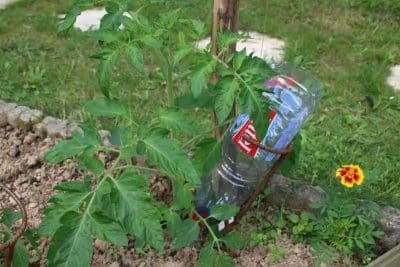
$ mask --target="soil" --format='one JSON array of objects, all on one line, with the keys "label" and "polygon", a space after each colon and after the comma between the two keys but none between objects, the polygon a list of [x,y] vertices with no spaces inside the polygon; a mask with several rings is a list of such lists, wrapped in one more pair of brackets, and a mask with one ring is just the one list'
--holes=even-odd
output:
[{"label": "soil", "polygon": [[[29,228],[38,228],[48,198],[53,192],[53,186],[62,181],[81,179],[83,178],[73,161],[60,165],[49,165],[43,162],[43,158],[46,152],[57,140],[48,138],[42,139],[34,133],[26,132],[7,126],[0,129],[0,181],[4,183],[22,199],[26,207],[28,214]],[[94,240],[95,251],[92,260],[92,266],[139,266],[143,267],[148,266],[184,267],[191,266],[195,264],[200,246],[195,246],[176,251],[166,251],[165,255],[157,255],[155,251],[151,250],[144,254],[136,252],[133,246],[119,248],[105,243],[99,240]],[[269,262],[267,258],[269,254],[267,247],[260,246],[239,251],[235,260],[238,266],[277,266],[292,267],[312,266],[312,259],[309,247],[302,244],[294,244],[288,237],[283,236],[275,245],[284,248],[285,254],[282,260],[276,263]],[[0,211],[6,207],[16,209],[15,202],[0,190]],[[47,246],[47,239],[42,238],[40,247],[41,255],[40,266],[46,266],[45,254]]]}]

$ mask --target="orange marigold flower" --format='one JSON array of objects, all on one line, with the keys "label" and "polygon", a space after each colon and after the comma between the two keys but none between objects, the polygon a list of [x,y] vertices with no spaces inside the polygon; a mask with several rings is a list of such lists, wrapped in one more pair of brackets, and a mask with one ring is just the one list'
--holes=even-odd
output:
[{"label": "orange marigold flower", "polygon": [[363,184],[364,179],[364,175],[362,169],[358,166],[360,165],[343,165],[342,167],[336,170],[336,176],[340,178],[341,180],[341,184],[347,187],[351,188],[354,184],[359,185]]}]

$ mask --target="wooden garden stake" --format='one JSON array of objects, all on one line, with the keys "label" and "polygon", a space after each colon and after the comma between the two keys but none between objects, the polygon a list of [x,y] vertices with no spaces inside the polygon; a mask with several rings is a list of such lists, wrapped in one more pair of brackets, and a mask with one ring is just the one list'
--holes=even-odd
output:
[{"label": "wooden garden stake", "polygon": [[[217,43],[217,33],[227,30],[234,32],[237,32],[239,12],[239,0],[213,0],[212,22],[211,41],[211,48],[213,55],[218,56],[223,59],[230,54],[236,51],[236,44],[232,44],[228,53],[220,55]],[[219,128],[218,130],[216,127],[218,123],[217,118],[215,112],[213,112],[212,117],[213,128],[215,128],[214,133],[214,137],[219,138],[223,135],[224,129]],[[214,73],[211,77],[211,83],[215,85],[218,81],[218,76]],[[235,113],[233,109],[231,116],[234,117]]]}]

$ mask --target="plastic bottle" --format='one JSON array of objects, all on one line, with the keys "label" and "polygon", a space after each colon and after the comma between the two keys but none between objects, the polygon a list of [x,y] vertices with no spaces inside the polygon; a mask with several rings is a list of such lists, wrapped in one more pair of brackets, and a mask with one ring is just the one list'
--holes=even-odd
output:
[{"label": "plastic bottle", "polygon": [[[219,163],[208,177],[203,177],[202,185],[198,190],[196,196],[196,205],[201,214],[207,215],[209,208],[216,204],[234,204],[240,206],[247,200],[258,184],[272,166],[279,155],[264,151],[244,139],[244,135],[258,143],[258,138],[248,114],[241,114],[235,120],[223,142],[222,157]],[[270,123],[261,144],[279,149],[285,149],[298,132],[301,126],[320,98],[320,85],[305,72],[286,65],[276,66],[277,73],[285,73],[272,78],[265,82],[267,91],[262,94],[270,104]]]}]

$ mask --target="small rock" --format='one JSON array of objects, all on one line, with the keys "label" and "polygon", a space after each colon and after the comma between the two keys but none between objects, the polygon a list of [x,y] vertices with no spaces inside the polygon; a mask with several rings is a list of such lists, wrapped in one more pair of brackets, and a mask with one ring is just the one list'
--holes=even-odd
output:
[{"label": "small rock", "polygon": [[105,242],[101,240],[97,239],[96,239],[94,243],[94,247],[98,249],[98,250],[103,252],[108,248],[108,244]]},{"label": "small rock", "polygon": [[27,144],[27,145],[31,144],[36,140],[38,136],[35,134],[31,132],[30,132],[24,137],[23,142],[23,144]]},{"label": "small rock", "polygon": [[7,113],[4,111],[0,110],[0,127],[3,127],[7,125]]},{"label": "small rock", "polygon": [[110,264],[109,267],[119,267],[120,266],[118,262],[114,262]]},{"label": "small rock", "polygon": [[38,110],[33,110],[29,109],[21,113],[17,122],[19,126],[25,129],[31,129],[33,125],[39,123],[41,120],[43,116],[43,114],[42,112]]},{"label": "small rock", "polygon": [[38,164],[40,160],[39,160],[38,156],[32,155],[34,156],[29,156],[26,162],[28,167],[32,167],[37,165]]},{"label": "small rock", "polygon": [[9,203],[12,205],[16,205],[16,201],[11,197],[9,197]]},{"label": "small rock", "polygon": [[17,145],[13,145],[10,149],[8,153],[8,155],[14,158],[18,157],[20,154],[20,150],[18,146]]},{"label": "small rock", "polygon": [[67,128],[67,124],[65,121],[51,117],[50,118],[49,116],[44,118],[42,122],[35,125],[34,128],[35,132],[42,136],[43,135],[47,135],[50,137],[59,137],[66,138],[68,135]]},{"label": "small rock", "polygon": [[31,202],[33,203],[29,203],[28,207],[29,209],[33,209],[37,207],[38,205],[38,203]]},{"label": "small rock", "polygon": [[312,186],[302,181],[290,179],[279,175],[274,175],[268,183],[268,187],[270,188],[271,192],[266,202],[276,206],[285,206],[293,210],[306,210],[310,209],[309,206],[312,203],[321,201],[325,197],[325,193],[320,187],[316,186]]},{"label": "small rock", "polygon": [[18,122],[21,114],[30,110],[28,107],[22,106],[17,106],[17,107],[9,111],[7,115],[7,120],[10,125],[14,127],[16,127],[20,126]]},{"label": "small rock", "polygon": [[396,246],[396,245],[400,243],[400,210],[390,206],[386,206],[381,209],[382,213],[382,218],[379,222],[380,228],[385,232],[385,236],[378,241],[380,245],[384,251],[389,250]]}]

